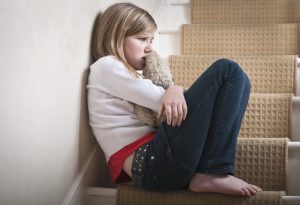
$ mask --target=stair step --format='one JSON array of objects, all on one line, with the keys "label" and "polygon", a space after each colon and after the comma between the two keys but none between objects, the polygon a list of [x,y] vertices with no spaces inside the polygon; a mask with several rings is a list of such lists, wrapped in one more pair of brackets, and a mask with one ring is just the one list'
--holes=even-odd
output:
[{"label": "stair step", "polygon": [[188,55],[243,55],[297,55],[298,49],[298,24],[272,24],[260,25],[256,24],[250,25],[233,25],[225,24],[227,25],[213,24],[190,24],[192,25],[184,24],[181,29],[182,40],[181,43],[181,54]]},{"label": "stair step", "polygon": [[295,55],[269,56],[218,56],[196,55],[173,55],[169,58],[172,74],[175,82],[180,85],[186,88],[190,86],[211,64],[217,60],[225,57],[239,63],[248,75],[251,81],[251,92],[256,93],[296,93],[296,85],[295,78],[296,80],[297,56]]},{"label": "stair step", "polygon": [[300,0],[253,0],[249,1],[241,0],[224,0],[220,1],[204,0],[192,0],[192,4],[191,8],[192,12],[192,23],[229,23],[238,24],[242,23],[246,24],[253,23],[281,23],[300,22],[299,18],[300,16]]},{"label": "stair step", "polygon": [[257,185],[266,191],[278,191],[287,189],[286,178],[287,163],[288,151],[288,139],[278,139],[274,138],[264,139],[247,139],[240,138],[238,141],[236,155],[235,171],[235,176],[244,180],[249,183]]},{"label": "stair step", "polygon": [[[300,142],[288,142],[288,148],[287,179],[287,196],[282,196],[282,205],[296,205],[300,204],[300,194],[299,185],[300,181],[298,171],[296,170],[300,170],[300,163],[299,159],[300,155]],[[116,205],[116,198],[117,190],[116,188],[100,187],[88,187],[87,193],[89,200],[89,205],[103,204],[110,205]]]},{"label": "stair step", "polygon": [[239,134],[239,138],[289,138],[291,131],[290,113],[291,107],[292,95],[288,94],[251,94],[249,100],[247,107],[241,126]]},{"label": "stair step", "polygon": [[[87,190],[88,198],[89,205],[97,205],[101,204],[110,205],[116,205],[117,203],[116,194],[117,196],[117,189],[115,188],[94,187],[89,187]],[[281,197],[282,201],[282,205],[299,205],[300,201],[300,196],[283,196]]]},{"label": "stair step", "polygon": [[126,185],[122,185],[118,187],[117,200],[117,205],[180,205],[184,204],[191,205],[214,205],[221,202],[222,200],[222,204],[227,205],[237,205],[242,204],[246,205],[257,204],[281,204],[281,196],[285,195],[285,193],[280,191],[263,191],[251,197],[244,197],[230,196],[221,194],[207,193],[196,193],[185,190],[176,191],[168,192],[160,192],[146,191],[143,189],[133,186]]}]

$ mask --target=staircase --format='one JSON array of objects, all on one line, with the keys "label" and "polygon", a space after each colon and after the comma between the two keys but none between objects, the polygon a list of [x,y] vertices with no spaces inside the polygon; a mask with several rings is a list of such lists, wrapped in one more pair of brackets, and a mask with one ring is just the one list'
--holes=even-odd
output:
[{"label": "staircase", "polygon": [[[251,81],[252,87],[249,103],[242,124],[238,140],[236,170],[236,176],[261,187],[264,191],[251,198],[226,196],[218,194],[197,194],[184,190],[176,192],[168,192],[164,193],[150,192],[131,186],[126,185],[118,186],[118,189],[110,188],[88,187],[89,204],[150,204],[190,204],[207,205],[220,203],[224,204],[276,204],[293,205],[300,204],[300,190],[298,186],[300,179],[297,175],[300,165],[300,130],[296,123],[300,121],[300,99],[296,96],[299,92],[297,84],[297,65],[300,46],[300,26],[296,23],[300,22],[300,0],[193,0],[183,2],[185,8],[191,9],[191,24],[185,24],[181,26],[181,36],[180,55],[171,55],[169,59],[174,81],[181,86],[188,88],[195,79],[212,63],[217,59],[226,57],[239,63],[248,75]],[[177,35],[176,29],[168,28],[160,34],[169,32]],[[180,1],[174,1],[173,6],[177,7]]]}]

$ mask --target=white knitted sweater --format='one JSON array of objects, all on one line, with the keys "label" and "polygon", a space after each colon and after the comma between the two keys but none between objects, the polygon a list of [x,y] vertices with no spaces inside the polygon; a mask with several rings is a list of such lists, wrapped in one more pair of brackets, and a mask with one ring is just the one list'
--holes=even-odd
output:
[{"label": "white knitted sweater", "polygon": [[113,56],[107,56],[101,58],[91,65],[87,88],[88,88],[88,98],[89,120],[91,126],[94,134],[97,140],[104,152],[107,161],[109,160],[110,156],[125,146],[133,142],[152,131],[155,129],[146,125],[140,121],[134,111],[133,103],[147,107],[157,112],[159,111],[160,103],[165,91],[162,87],[154,85],[149,79],[137,78],[130,74],[128,70],[123,63]]}]

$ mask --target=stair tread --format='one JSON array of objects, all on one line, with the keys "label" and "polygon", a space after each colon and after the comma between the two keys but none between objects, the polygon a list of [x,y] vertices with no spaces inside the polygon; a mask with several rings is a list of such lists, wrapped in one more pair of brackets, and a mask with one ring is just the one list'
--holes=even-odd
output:
[{"label": "stair tread", "polygon": [[170,67],[175,82],[180,85],[187,88],[195,81],[197,77],[203,73],[212,63],[221,58],[226,58],[231,59],[240,64],[248,75],[251,81],[251,92],[256,93],[295,93],[296,89],[296,84],[295,80],[296,72],[296,68],[297,55],[264,56],[231,56],[209,55],[172,55],[170,58]]},{"label": "stair tread", "polygon": [[222,204],[235,205],[242,204],[246,205],[255,203],[264,204],[281,204],[281,197],[286,193],[282,191],[263,191],[252,197],[232,196],[210,193],[195,193],[185,190],[176,191],[170,192],[159,192],[147,191],[143,189],[133,186],[126,185],[122,185],[118,187],[117,198],[117,205],[128,205],[126,204],[134,205],[148,205],[152,204],[159,205],[166,205],[170,204],[175,205],[177,204],[202,205],[216,204],[222,202]]},{"label": "stair tread", "polygon": [[186,24],[181,27],[181,54],[186,54],[190,55],[192,54],[215,55],[296,55],[298,51],[298,24],[272,24],[260,25],[256,24],[250,25],[232,25],[228,24],[224,25],[220,24],[215,25],[213,24]]},{"label": "stair tread", "polygon": [[239,134],[239,138],[289,138],[291,132],[290,117],[291,103],[292,99],[292,95],[288,94],[251,94],[249,100],[247,107],[241,126]]},{"label": "stair tread", "polygon": [[263,190],[268,191],[272,190],[275,191],[286,190],[286,172],[287,168],[288,146],[288,141],[286,138],[282,139],[276,138],[264,138],[260,139],[250,138],[239,138],[238,140],[236,154],[235,172],[235,176],[244,180],[251,184],[255,184],[262,188]]},{"label": "stair tread", "polygon": [[201,0],[192,0],[192,5],[191,7],[192,13],[191,17],[192,23],[242,23],[246,24],[253,23],[281,23],[296,22],[300,22],[300,16],[299,12],[300,8],[300,1],[296,0],[255,0],[251,1],[239,0],[225,0],[221,1]]}]

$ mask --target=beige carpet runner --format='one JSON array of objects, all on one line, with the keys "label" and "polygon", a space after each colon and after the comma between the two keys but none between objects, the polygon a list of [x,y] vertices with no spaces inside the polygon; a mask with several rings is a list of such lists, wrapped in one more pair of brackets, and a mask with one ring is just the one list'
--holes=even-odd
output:
[{"label": "beige carpet runner", "polygon": [[237,152],[236,167],[236,171],[235,176],[236,176],[252,184],[256,184],[261,187],[265,191],[275,191],[286,190],[286,178],[287,162],[286,164],[288,153],[287,145],[288,139],[286,138],[279,139],[275,138],[264,139],[266,138],[258,139],[252,138],[248,139],[244,139],[240,138],[238,141]]},{"label": "beige carpet runner", "polygon": [[281,196],[286,193],[279,191],[265,191],[260,193],[253,197],[227,196],[219,194],[215,194],[207,193],[208,194],[200,193],[195,193],[184,190],[179,191],[175,192],[158,192],[146,191],[143,189],[132,186],[127,186],[123,185],[118,187],[117,194],[117,205],[181,205],[221,205],[219,204],[226,205],[281,205]]},{"label": "beige carpet runner", "polygon": [[290,127],[290,115],[292,95],[288,94],[251,94],[249,100],[247,109],[244,116],[239,134],[239,138],[289,138],[291,130]]},{"label": "beige carpet runner", "polygon": [[181,37],[181,54],[186,55],[198,54],[199,55],[296,55],[298,52],[298,41],[297,36],[298,28],[298,24],[260,24],[250,25],[210,24],[194,24],[186,25],[188,24],[182,26]]},{"label": "beige carpet runner", "polygon": [[[281,55],[279,56],[237,56],[225,57],[235,61],[238,62],[248,75],[251,81],[251,93],[295,93],[296,85],[295,86],[296,66],[297,55]],[[170,66],[175,83],[188,88],[197,78],[201,74],[216,60],[224,57],[225,56],[214,56],[184,55],[176,55],[170,56]]]},{"label": "beige carpet runner", "polygon": [[[246,112],[244,117],[239,135],[239,137],[264,138],[286,138],[290,136],[290,121],[291,99],[295,91],[296,60],[298,56],[292,55],[285,55],[281,56],[257,56],[245,57],[241,56],[229,57],[239,63],[248,75],[251,81],[251,92],[256,94],[251,94]],[[178,56],[170,56],[170,65],[175,83],[188,88],[196,78],[200,75],[216,60],[223,57],[217,56],[207,56],[185,55]],[[259,93],[268,93],[266,94],[257,94]]]},{"label": "beige carpet runner", "polygon": [[288,143],[291,131],[290,113],[292,97],[295,93],[296,85],[296,61],[300,46],[299,32],[300,28],[296,23],[300,21],[300,0],[191,0],[192,20],[192,25],[183,25],[181,29],[181,55],[170,56],[170,65],[175,83],[186,88],[216,60],[225,57],[233,60],[240,64],[250,78],[252,87],[248,106],[239,133],[236,157],[236,176],[250,183],[256,184],[265,190],[252,197],[229,196],[211,193],[193,193],[185,190],[170,192],[153,192],[127,185],[118,186],[117,197],[117,205],[124,205],[214,205],[218,204],[227,205],[282,205],[281,197],[287,189],[286,178],[287,173]]},{"label": "beige carpet runner", "polygon": [[192,0],[192,14],[191,18],[193,24],[202,23],[209,23],[215,24],[222,23],[241,24],[264,23],[283,23],[300,22],[300,0]]}]

